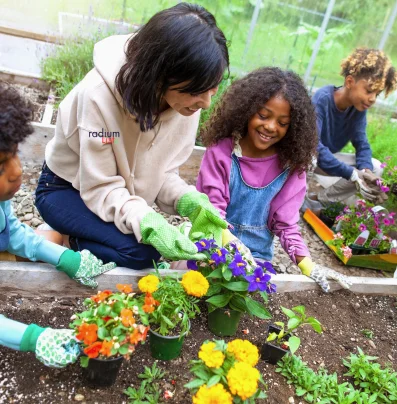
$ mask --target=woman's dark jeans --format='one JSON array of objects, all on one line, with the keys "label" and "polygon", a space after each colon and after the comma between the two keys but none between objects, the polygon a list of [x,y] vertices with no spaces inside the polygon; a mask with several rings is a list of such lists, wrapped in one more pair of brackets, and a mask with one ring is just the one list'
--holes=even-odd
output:
[{"label": "woman's dark jeans", "polygon": [[88,208],[83,201],[78,190],[74,189],[71,183],[55,175],[44,162],[36,193],[36,206],[44,220],[55,230],[63,234],[69,235],[71,248],[77,251],[86,249],[106,263],[112,261],[119,266],[135,269],[142,269],[152,267],[154,262],[159,261],[160,255],[154,247],[139,243],[133,234],[125,234],[120,231],[113,222],[105,222]]}]

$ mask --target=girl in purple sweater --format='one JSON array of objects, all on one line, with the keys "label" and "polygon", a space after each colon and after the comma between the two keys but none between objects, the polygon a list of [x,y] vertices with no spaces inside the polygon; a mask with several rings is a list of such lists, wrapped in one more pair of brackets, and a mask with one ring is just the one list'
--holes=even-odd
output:
[{"label": "girl in purple sweater", "polygon": [[298,227],[299,213],[306,191],[306,172],[312,162],[318,143],[315,114],[310,98],[299,76],[290,71],[283,71],[278,68],[265,67],[257,70],[234,82],[227,91],[202,133],[203,142],[208,148],[203,159],[198,179],[197,190],[207,194],[211,202],[219,211],[229,224],[231,232],[243,242],[252,252],[255,258],[270,261],[273,257],[273,236],[278,235],[282,246],[294,263],[298,264],[304,274],[314,279],[326,291],[330,290],[327,278],[337,279],[344,287],[349,287],[349,280],[332,270],[311,262],[308,249],[303,240]]}]

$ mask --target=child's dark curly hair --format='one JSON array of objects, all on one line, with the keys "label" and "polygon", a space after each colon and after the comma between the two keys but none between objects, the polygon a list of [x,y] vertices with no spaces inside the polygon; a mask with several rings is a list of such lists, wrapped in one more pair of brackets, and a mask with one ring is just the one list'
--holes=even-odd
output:
[{"label": "child's dark curly hair", "polygon": [[273,97],[279,95],[289,102],[291,110],[291,118],[288,130],[284,138],[275,144],[280,162],[282,167],[288,167],[292,172],[296,170],[300,173],[310,168],[317,149],[318,139],[316,132],[316,120],[314,108],[304,84],[298,75],[291,71],[284,71],[275,67],[265,67],[254,71],[243,78],[235,81],[224,94],[211,117],[202,130],[202,138],[205,146],[210,146],[216,144],[222,139],[231,137],[246,136],[250,118],[256,113]]},{"label": "child's dark curly hair", "polygon": [[26,137],[33,133],[34,130],[31,124],[33,113],[32,104],[28,101],[22,98],[20,94],[12,87],[4,82],[0,82],[0,152],[9,153],[13,153],[20,142],[24,141]]},{"label": "child's dark curly hair", "polygon": [[382,51],[377,49],[363,48],[357,48],[352,54],[342,61],[341,66],[341,75],[346,78],[349,74],[356,79],[367,79],[372,89],[379,92],[385,90],[385,96],[396,89],[397,85],[397,73],[390,60],[386,54]]}]

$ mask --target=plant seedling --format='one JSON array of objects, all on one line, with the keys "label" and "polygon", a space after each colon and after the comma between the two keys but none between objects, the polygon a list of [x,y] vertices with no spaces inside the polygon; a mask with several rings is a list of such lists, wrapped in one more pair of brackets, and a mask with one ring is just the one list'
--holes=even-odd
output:
[{"label": "plant seedling", "polygon": [[296,352],[300,345],[301,339],[293,334],[285,341],[286,336],[293,333],[297,328],[307,324],[312,326],[313,330],[318,333],[322,333],[322,327],[320,322],[313,317],[307,317],[305,312],[306,312],[305,306],[301,305],[289,309],[281,306],[282,311],[289,319],[287,325],[283,322],[275,322],[281,329],[280,333],[273,332],[269,334],[266,341],[269,342],[274,341],[284,349],[289,349],[292,355]]},{"label": "plant seedling", "polygon": [[373,337],[373,331],[367,329],[363,329],[362,331],[361,329],[361,333],[367,338],[372,339]]}]

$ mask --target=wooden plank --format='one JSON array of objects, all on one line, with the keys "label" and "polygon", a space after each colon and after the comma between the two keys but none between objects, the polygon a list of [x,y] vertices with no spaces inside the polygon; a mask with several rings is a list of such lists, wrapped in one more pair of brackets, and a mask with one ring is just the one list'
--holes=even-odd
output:
[{"label": "wooden plank", "polygon": [[20,157],[22,161],[27,162],[39,163],[43,163],[45,154],[45,148],[47,144],[53,137],[55,133],[55,125],[47,125],[33,122],[32,125],[34,128],[34,133],[26,138],[24,142],[19,144]]},{"label": "wooden plank", "polygon": [[39,75],[8,69],[2,68],[0,71],[0,80],[12,84],[18,84],[33,88],[35,88],[46,91],[50,91],[50,85],[43,80],[41,80]]},{"label": "wooden plank", "polygon": [[[36,296],[77,296],[84,297],[94,293],[92,289],[80,285],[70,279],[63,273],[58,271],[52,266],[48,264],[27,262],[0,262],[0,292],[9,295],[14,295],[18,294],[24,297]],[[352,283],[351,292],[370,295],[375,294],[397,296],[397,278],[377,278],[351,277]],[[153,272],[153,269],[135,270],[119,267],[98,277],[99,290],[109,289],[114,290],[117,283],[132,284],[137,291],[137,283],[141,277]],[[278,274],[272,277],[272,281],[276,284],[278,293],[303,291],[308,290],[319,290],[319,286],[308,277],[301,275]],[[184,275],[184,270],[173,271],[161,269],[161,273]],[[337,290],[342,287],[335,282],[331,282],[331,291]]]},{"label": "wooden plank", "polygon": [[44,42],[48,42],[56,44],[64,44],[64,38],[54,35],[43,34],[24,30],[5,26],[0,26],[0,33],[4,34],[31,39]]}]

